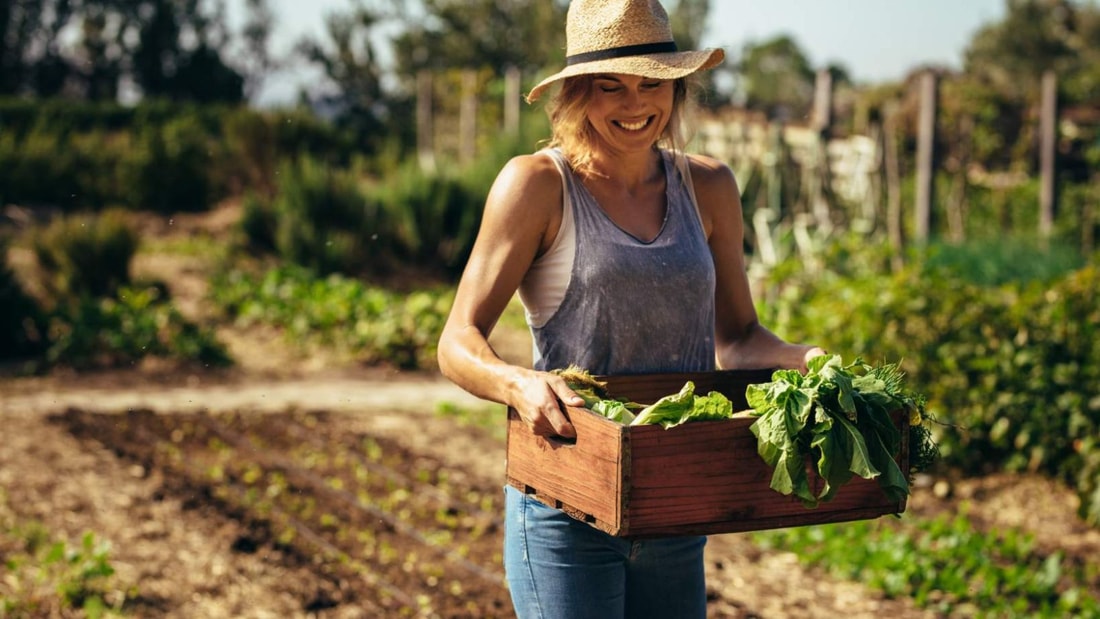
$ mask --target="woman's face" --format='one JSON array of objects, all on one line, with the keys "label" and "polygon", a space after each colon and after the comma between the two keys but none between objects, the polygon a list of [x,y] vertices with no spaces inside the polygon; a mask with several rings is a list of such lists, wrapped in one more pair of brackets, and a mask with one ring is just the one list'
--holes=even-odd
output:
[{"label": "woman's face", "polygon": [[603,74],[593,77],[591,94],[587,110],[587,119],[601,139],[602,143],[615,151],[625,151],[650,149],[662,135],[671,117],[674,99],[674,82],[621,74]]}]

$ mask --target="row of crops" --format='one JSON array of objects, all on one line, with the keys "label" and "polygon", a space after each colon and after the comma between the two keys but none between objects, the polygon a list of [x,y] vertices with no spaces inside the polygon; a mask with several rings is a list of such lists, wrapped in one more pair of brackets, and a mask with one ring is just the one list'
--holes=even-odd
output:
[{"label": "row of crops", "polygon": [[341,429],[325,413],[292,413],[263,415],[157,414],[150,411],[131,411],[125,414],[97,414],[71,410],[53,419],[78,437],[98,441],[118,455],[164,475],[169,490],[215,506],[247,524],[259,544],[273,544],[329,579],[343,598],[328,600],[327,605],[352,604],[375,616],[505,616],[511,611],[500,563],[500,487],[480,486],[468,479],[453,480],[445,464],[432,456],[411,452],[394,442]]}]

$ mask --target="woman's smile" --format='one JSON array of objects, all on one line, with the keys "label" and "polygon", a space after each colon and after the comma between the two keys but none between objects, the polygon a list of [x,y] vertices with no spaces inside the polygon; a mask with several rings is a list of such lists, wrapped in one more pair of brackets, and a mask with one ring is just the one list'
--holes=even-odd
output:
[{"label": "woman's smile", "polygon": [[649,116],[643,119],[635,121],[628,121],[624,120],[612,121],[619,127],[628,131],[639,131],[646,128],[654,118],[654,116]]}]

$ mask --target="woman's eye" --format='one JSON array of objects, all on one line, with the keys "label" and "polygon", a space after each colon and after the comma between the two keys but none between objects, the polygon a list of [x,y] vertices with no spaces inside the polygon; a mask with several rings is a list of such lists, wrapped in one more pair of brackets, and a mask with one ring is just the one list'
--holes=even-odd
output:
[{"label": "woman's eye", "polygon": [[655,89],[660,87],[663,83],[661,82],[650,82],[648,83],[644,83],[643,82],[642,87],[648,89]]},{"label": "woman's eye", "polygon": [[619,88],[620,87],[614,86],[600,86],[600,90],[603,92],[607,93],[611,93],[618,92]]}]

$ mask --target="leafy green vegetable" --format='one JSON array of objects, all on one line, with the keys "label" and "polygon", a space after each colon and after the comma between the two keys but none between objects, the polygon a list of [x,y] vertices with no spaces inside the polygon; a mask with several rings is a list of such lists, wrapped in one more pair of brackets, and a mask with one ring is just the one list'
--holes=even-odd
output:
[{"label": "leafy green vegetable", "polygon": [[627,425],[631,424],[634,420],[635,416],[626,403],[616,400],[600,400],[587,407],[592,411],[614,421]]},{"label": "leafy green vegetable", "polygon": [[[749,427],[758,440],[758,454],[774,469],[770,487],[783,494],[796,496],[811,507],[832,499],[839,488],[856,475],[866,479],[876,479],[891,500],[902,500],[909,494],[908,479],[895,460],[901,448],[901,434],[891,418],[891,412],[901,410],[907,413],[915,431],[922,420],[923,400],[905,390],[903,375],[895,363],[874,367],[858,361],[844,367],[838,354],[812,358],[806,374],[791,370],[774,371],[771,383],[750,385],[746,392],[747,401],[758,419]],[[807,458],[813,458],[813,468],[825,484],[818,494],[811,491],[806,464]],[[919,440],[930,441],[928,433],[919,433]]]},{"label": "leafy green vegetable", "polygon": [[607,391],[605,382],[597,380],[587,370],[574,366],[563,369],[556,369],[551,372],[564,378],[571,389],[584,399],[586,408],[613,421],[629,425],[659,424],[667,429],[689,421],[730,419],[734,413],[732,402],[721,393],[712,391],[705,396],[696,395],[694,382],[687,381],[678,394],[666,396],[648,406],[625,400],[613,398]]},{"label": "leafy green vegetable", "polygon": [[630,425],[659,424],[667,428],[683,423],[689,415],[694,406],[694,382],[688,381],[677,394],[666,396],[640,411]]}]

